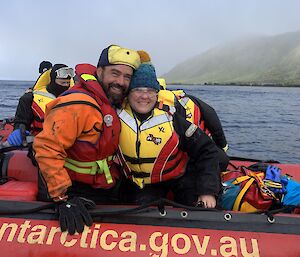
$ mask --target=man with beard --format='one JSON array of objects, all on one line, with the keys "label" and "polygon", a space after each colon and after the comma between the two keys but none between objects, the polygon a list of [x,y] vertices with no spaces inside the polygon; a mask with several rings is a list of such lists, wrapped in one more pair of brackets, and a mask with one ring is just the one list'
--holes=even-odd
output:
[{"label": "man with beard", "polygon": [[116,113],[115,108],[120,106],[129,86],[134,70],[140,66],[140,58],[137,51],[112,45],[102,50],[97,67],[89,64],[80,64],[76,66],[76,74],[78,81],[72,88],[50,103],[47,107],[43,131],[37,135],[34,141],[35,156],[45,183],[49,197],[57,203],[57,210],[62,232],[67,230],[71,234],[83,231],[84,225],[91,226],[93,222],[87,208],[93,207],[95,203],[100,204],[112,203],[117,200],[120,174],[113,161],[113,157],[118,148],[120,129],[120,122]]},{"label": "man with beard", "polygon": [[35,85],[39,85],[39,88],[35,88],[32,90],[26,92],[19,100],[15,116],[14,125],[14,131],[9,135],[8,139],[9,145],[19,146],[27,142],[23,142],[25,138],[25,135],[30,133],[35,135],[41,131],[43,127],[44,115],[46,105],[65,91],[70,88],[70,81],[73,77],[74,73],[73,69],[64,64],[55,64],[52,69],[40,76]]}]

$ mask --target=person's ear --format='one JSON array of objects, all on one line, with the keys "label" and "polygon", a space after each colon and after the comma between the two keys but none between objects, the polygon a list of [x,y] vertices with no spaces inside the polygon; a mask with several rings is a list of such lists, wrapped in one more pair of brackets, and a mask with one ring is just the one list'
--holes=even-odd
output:
[{"label": "person's ear", "polygon": [[97,77],[100,78],[102,77],[103,69],[103,67],[98,67],[96,71]]}]

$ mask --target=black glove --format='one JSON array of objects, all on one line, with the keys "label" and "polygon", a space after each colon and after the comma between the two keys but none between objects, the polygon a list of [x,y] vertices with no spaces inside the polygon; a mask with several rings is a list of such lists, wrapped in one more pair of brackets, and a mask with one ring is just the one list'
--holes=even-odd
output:
[{"label": "black glove", "polygon": [[62,233],[63,232],[68,230],[69,234],[73,235],[76,231],[82,233],[84,229],[84,224],[90,226],[94,223],[87,209],[95,208],[95,203],[91,200],[81,197],[75,197],[65,202],[58,202],[57,210],[59,217],[59,221]]}]

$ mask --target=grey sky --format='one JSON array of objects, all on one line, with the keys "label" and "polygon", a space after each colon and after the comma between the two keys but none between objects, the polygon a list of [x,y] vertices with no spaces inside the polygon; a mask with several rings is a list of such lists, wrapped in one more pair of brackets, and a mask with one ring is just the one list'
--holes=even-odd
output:
[{"label": "grey sky", "polygon": [[35,80],[38,75],[38,66],[41,60],[49,60],[53,63],[65,63],[71,66],[84,62],[96,64],[101,50],[112,43],[130,48],[146,50],[150,53],[158,74],[166,73],[177,64],[203,52],[210,48],[233,40],[255,35],[271,35],[300,30],[300,1],[296,0],[180,0],[107,0],[53,0],[49,1],[41,0],[1,0],[0,27],[0,79]]}]

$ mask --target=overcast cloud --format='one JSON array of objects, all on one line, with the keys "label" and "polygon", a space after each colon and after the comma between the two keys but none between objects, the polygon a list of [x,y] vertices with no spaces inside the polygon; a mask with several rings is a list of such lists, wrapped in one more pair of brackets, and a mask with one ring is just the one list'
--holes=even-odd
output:
[{"label": "overcast cloud", "polygon": [[166,73],[177,64],[203,52],[208,49],[227,42],[249,36],[258,35],[271,35],[300,30],[300,1],[296,0],[191,0],[150,0],[111,0],[107,1],[95,0],[53,0],[49,1],[39,0],[2,0],[1,4],[0,23],[0,79],[35,80],[38,75],[38,66],[41,60],[49,60],[53,63],[64,63],[71,66],[84,62],[96,64],[102,49],[111,44],[118,44],[125,47],[137,49],[144,49],[150,53],[158,74]]}]

